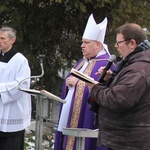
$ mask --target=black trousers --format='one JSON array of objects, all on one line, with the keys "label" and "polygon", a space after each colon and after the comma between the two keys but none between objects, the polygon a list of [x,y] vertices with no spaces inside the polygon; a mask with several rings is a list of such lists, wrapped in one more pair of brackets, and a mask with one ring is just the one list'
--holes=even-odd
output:
[{"label": "black trousers", "polygon": [[0,150],[24,150],[24,130],[22,131],[16,132],[14,132],[10,133],[12,132],[7,133],[6,131],[6,133],[2,132],[0,132]]}]

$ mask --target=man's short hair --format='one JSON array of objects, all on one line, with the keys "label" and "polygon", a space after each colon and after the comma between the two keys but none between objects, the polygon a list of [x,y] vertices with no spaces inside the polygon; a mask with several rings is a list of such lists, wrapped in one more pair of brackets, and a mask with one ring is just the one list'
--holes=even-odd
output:
[{"label": "man's short hair", "polygon": [[125,40],[129,40],[134,39],[136,41],[137,45],[141,43],[142,42],[147,39],[146,33],[145,32],[140,25],[133,23],[128,23],[126,24],[125,24],[119,27],[116,31],[117,34],[120,33],[123,35]]},{"label": "man's short hair", "polygon": [[16,38],[16,30],[10,27],[2,27],[0,30],[0,32],[4,32],[7,31],[10,38]]}]

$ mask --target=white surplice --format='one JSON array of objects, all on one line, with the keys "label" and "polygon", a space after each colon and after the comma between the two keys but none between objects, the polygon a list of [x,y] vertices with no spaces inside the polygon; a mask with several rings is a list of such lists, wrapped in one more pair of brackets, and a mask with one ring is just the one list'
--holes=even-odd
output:
[{"label": "white surplice", "polygon": [[[31,97],[29,94],[22,92],[18,90],[18,83],[22,80],[26,78],[30,77],[31,72],[30,71],[29,65],[27,59],[20,53],[16,53],[7,63],[5,62],[0,62],[0,111],[0,131],[7,132],[13,132],[25,129],[26,127],[30,125],[31,113]],[[29,79],[24,82],[20,85],[24,88],[29,88],[30,86],[30,81]]]}]

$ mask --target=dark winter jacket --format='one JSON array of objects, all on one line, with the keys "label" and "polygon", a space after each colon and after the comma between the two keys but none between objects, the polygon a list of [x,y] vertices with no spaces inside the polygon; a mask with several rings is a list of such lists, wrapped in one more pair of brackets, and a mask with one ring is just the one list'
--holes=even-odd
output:
[{"label": "dark winter jacket", "polygon": [[99,105],[100,106],[98,112],[100,126],[100,130],[99,134],[98,141],[100,145],[108,146],[114,150],[150,150],[150,49],[142,51],[130,56],[127,61],[125,65],[117,75],[109,87],[102,86],[99,84],[94,86],[91,91],[91,97],[94,98]]}]

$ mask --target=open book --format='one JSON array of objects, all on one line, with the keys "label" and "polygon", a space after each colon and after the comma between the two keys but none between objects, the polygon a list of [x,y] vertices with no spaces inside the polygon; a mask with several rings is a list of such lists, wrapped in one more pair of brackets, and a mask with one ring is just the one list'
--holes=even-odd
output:
[{"label": "open book", "polygon": [[41,95],[53,100],[55,100],[62,103],[66,103],[66,101],[51,93],[43,89],[41,90],[30,89],[26,89],[19,87],[19,90],[27,93],[33,95]]},{"label": "open book", "polygon": [[73,70],[72,68],[70,73],[72,73],[70,74],[85,82],[91,83],[94,84],[98,84],[99,82],[95,80],[93,80],[95,79],[91,77],[81,72],[80,72],[77,70],[73,68]]}]

